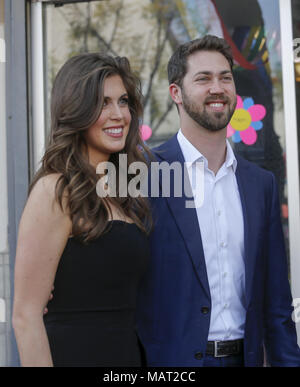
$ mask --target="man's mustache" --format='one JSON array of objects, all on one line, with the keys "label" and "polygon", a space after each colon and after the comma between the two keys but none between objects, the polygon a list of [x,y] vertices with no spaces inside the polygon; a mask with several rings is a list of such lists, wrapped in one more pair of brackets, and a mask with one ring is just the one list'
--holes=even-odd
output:
[{"label": "man's mustache", "polygon": [[231,100],[227,97],[223,95],[216,95],[212,97],[208,97],[204,102],[206,103],[215,102],[217,101],[218,102],[222,101],[221,102],[229,103]]}]

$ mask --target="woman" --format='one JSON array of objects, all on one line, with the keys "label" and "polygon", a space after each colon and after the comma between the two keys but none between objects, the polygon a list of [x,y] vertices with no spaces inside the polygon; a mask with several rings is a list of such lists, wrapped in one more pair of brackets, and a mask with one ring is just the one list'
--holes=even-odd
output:
[{"label": "woman", "polygon": [[[98,197],[96,191],[96,186],[100,176],[96,174],[96,166],[102,162],[112,161],[118,169],[118,157],[121,152],[127,154],[128,164],[134,161],[143,161],[143,143],[140,137],[139,127],[142,111],[139,83],[132,73],[127,59],[96,54],[83,54],[71,58],[60,70],[55,80],[52,92],[51,115],[51,140],[43,158],[42,166],[31,184],[29,195],[20,223],[15,268],[15,289],[13,323],[22,366],[141,366],[141,358],[137,339],[134,328],[134,316],[137,288],[141,277],[144,273],[149,255],[146,226],[152,223],[146,198],[116,197]],[[43,318],[43,311],[54,283],[53,298],[48,305],[48,314]]]}]

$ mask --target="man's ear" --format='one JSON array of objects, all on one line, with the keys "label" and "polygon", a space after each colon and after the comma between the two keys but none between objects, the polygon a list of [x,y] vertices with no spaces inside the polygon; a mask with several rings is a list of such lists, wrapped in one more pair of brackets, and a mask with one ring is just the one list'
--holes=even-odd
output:
[{"label": "man's ear", "polygon": [[181,89],[177,84],[173,83],[169,85],[169,91],[172,99],[177,105],[181,103],[182,102],[182,98]]}]

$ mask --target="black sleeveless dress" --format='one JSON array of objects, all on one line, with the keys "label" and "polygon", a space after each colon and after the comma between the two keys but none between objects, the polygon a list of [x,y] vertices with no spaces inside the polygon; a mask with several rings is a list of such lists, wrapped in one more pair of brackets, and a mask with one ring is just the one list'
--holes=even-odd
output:
[{"label": "black sleeveless dress", "polygon": [[57,271],[54,286],[53,298],[48,305],[48,313],[43,317],[49,341],[54,366],[77,367],[83,366],[92,367],[102,366],[107,367],[136,367],[141,366],[141,351],[135,329],[135,311],[138,287],[141,279],[146,270],[150,254],[147,237],[136,225],[117,220],[110,222],[109,231],[94,241],[86,245],[73,238],[69,239],[61,258]]}]

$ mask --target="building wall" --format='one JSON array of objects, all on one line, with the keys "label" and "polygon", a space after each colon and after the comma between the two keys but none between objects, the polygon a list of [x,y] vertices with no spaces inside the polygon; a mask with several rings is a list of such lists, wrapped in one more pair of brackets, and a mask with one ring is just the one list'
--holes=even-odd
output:
[{"label": "building wall", "polygon": [[6,131],[5,110],[6,106],[5,101],[5,64],[6,60],[5,55],[4,17],[4,0],[0,0],[0,188],[1,186],[0,193],[0,367],[8,365],[9,352],[9,336],[10,324],[8,324],[10,312],[10,277],[7,228],[8,224],[7,185],[6,136]]}]

